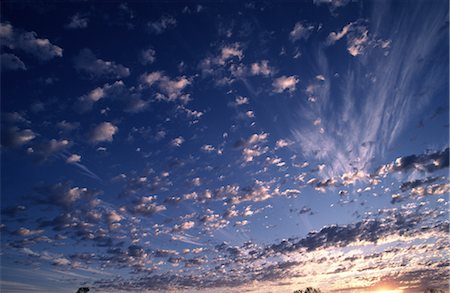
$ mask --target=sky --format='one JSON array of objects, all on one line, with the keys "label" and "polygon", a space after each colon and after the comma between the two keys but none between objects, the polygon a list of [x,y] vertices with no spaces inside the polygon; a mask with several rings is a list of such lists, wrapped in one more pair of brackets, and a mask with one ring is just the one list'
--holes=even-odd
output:
[{"label": "sky", "polygon": [[286,1],[6,1],[1,2],[0,42],[1,54],[1,273],[0,288],[2,292],[74,292],[83,286],[97,292],[291,292],[311,286],[326,292],[417,292],[433,288],[448,291],[449,219],[449,2],[442,0],[385,1],[337,0]]}]

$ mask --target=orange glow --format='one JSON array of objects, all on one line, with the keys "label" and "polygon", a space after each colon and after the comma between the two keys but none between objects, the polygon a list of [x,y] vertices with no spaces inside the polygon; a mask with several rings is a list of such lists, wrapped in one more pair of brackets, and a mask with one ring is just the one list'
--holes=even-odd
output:
[{"label": "orange glow", "polygon": [[396,290],[387,290],[381,289],[373,292],[374,293],[401,293],[404,291],[400,289]]}]

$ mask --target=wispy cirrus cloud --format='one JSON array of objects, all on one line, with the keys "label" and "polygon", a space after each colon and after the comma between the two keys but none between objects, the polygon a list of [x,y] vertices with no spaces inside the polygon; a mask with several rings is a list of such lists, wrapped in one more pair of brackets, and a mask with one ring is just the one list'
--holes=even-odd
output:
[{"label": "wispy cirrus cloud", "polygon": [[[320,47],[315,58],[321,73],[325,73],[326,79],[313,81],[306,91],[309,96],[309,103],[301,107],[302,116],[309,125],[300,129],[292,128],[292,132],[304,152],[309,156],[321,160],[327,159],[330,163],[327,169],[330,175],[337,175],[357,169],[366,170],[371,166],[373,158],[383,156],[388,148],[395,143],[410,119],[412,113],[418,113],[423,106],[427,105],[434,95],[445,88],[445,84],[440,82],[438,77],[449,74],[447,68],[441,64],[430,66],[417,60],[424,58],[433,58],[434,54],[439,54],[438,45],[445,40],[445,32],[441,29],[445,22],[446,12],[432,5],[422,8],[434,13],[436,17],[423,19],[429,29],[417,25],[410,16],[415,14],[419,18],[422,11],[420,5],[403,11],[394,19],[389,31],[383,33],[389,39],[395,39],[390,46],[388,54],[384,54],[377,48],[365,48],[373,54],[378,54],[381,58],[362,59],[360,65],[330,80],[333,70],[330,65],[331,59]],[[376,25],[382,9],[376,11],[368,26],[369,34],[379,35]],[[332,35],[334,39],[341,39],[351,28],[344,29],[339,33]],[[415,30],[415,38],[411,39],[406,32],[411,30],[411,26]],[[358,99],[364,91],[366,99]],[[413,50],[404,50],[412,46]],[[418,104],[417,97],[421,97]]]}]

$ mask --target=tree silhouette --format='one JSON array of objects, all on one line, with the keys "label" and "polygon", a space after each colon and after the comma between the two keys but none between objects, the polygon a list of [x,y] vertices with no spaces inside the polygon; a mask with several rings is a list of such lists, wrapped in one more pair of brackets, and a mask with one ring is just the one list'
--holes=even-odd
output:
[{"label": "tree silhouette", "polygon": [[88,287],[82,287],[78,289],[76,293],[85,293],[90,291]]}]

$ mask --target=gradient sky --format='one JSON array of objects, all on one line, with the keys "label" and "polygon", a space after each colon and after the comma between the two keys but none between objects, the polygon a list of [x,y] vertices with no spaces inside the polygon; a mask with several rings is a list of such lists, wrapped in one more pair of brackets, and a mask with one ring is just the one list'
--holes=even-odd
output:
[{"label": "gradient sky", "polygon": [[75,292],[79,286],[89,286],[93,292],[147,292],[182,289],[186,292],[288,292],[314,285],[326,292],[371,292],[383,289],[416,292],[429,288],[448,289],[449,106],[449,2],[444,0],[384,1],[315,0],[307,1],[189,1],[70,1],[1,1],[0,45],[1,49],[1,292]]}]

